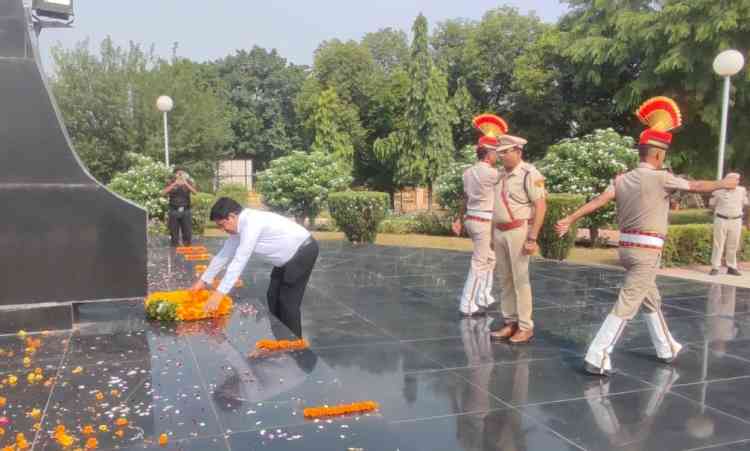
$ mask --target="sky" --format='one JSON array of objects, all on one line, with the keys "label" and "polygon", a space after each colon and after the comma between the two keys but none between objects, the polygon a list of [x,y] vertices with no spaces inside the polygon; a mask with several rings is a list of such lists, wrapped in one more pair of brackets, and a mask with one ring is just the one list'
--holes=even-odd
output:
[{"label": "sky", "polygon": [[566,9],[558,0],[508,0],[504,1],[474,0],[465,2],[453,0],[379,0],[366,2],[354,0],[319,0],[315,1],[285,0],[213,0],[204,4],[194,0],[74,0],[76,20],[73,29],[48,29],[41,32],[40,45],[45,66],[50,69],[49,48],[58,43],[68,48],[87,38],[96,46],[109,34],[118,45],[127,45],[130,40],[148,46],[154,44],[157,55],[170,56],[173,43],[178,42],[178,55],[197,61],[217,60],[240,49],[249,49],[256,45],[270,49],[275,47],[283,57],[297,64],[311,64],[314,51],[322,40],[335,38],[359,40],[365,33],[388,27],[399,28],[408,32],[415,17],[421,12],[425,14],[431,27],[443,20],[455,18],[479,19],[487,10],[503,5],[516,6],[523,14],[534,10],[543,21],[555,22]]}]

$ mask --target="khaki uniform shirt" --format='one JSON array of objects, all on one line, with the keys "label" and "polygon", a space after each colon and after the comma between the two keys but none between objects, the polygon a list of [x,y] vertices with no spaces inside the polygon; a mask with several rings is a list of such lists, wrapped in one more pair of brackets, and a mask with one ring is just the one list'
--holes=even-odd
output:
[{"label": "khaki uniform shirt", "polygon": [[499,178],[499,173],[497,169],[484,162],[478,162],[466,170],[463,175],[464,191],[467,198],[466,210],[477,210],[489,212],[493,211],[493,198],[495,186],[498,182]]},{"label": "khaki uniform shirt", "polygon": [[672,193],[679,190],[689,190],[690,185],[687,180],[677,177],[665,170],[657,170],[649,164],[641,162],[637,168],[617,177],[607,190],[614,189],[617,212],[617,219],[620,231],[635,230],[646,232],[654,232],[666,236],[668,224],[669,198]]},{"label": "khaki uniform shirt", "polygon": [[732,218],[738,217],[743,215],[743,207],[748,205],[748,201],[746,189],[739,185],[736,189],[732,190],[721,189],[714,192],[709,202],[710,206],[715,208],[714,213],[727,217]]},{"label": "khaki uniform shirt", "polygon": [[533,213],[534,202],[545,196],[544,177],[533,165],[522,161],[510,172],[500,168],[500,182],[495,186],[493,222],[503,224],[515,220],[527,220],[531,218]]}]

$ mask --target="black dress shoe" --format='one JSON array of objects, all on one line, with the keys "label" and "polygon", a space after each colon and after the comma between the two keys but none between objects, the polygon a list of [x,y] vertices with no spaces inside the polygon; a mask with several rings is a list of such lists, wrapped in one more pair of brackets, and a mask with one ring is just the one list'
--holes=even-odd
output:
[{"label": "black dress shoe", "polygon": [[711,269],[709,273],[710,276],[714,276],[719,274],[719,271],[716,269]]},{"label": "black dress shoe", "polygon": [[740,276],[742,275],[737,269],[733,268],[728,268],[727,273],[727,274],[735,276]]},{"label": "black dress shoe", "polygon": [[606,370],[595,366],[584,360],[584,370],[589,374],[601,377],[610,377],[616,373],[612,370]]}]

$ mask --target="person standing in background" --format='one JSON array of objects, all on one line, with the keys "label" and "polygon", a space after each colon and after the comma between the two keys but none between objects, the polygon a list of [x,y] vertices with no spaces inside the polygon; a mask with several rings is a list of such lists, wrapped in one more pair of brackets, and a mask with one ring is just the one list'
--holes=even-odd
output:
[{"label": "person standing in background", "polygon": [[[737,276],[741,275],[738,269],[737,252],[741,237],[744,207],[748,205],[748,201],[746,189],[740,185],[733,189],[722,189],[714,191],[708,206],[714,210],[713,235],[713,245],[711,261],[712,268],[709,274],[718,276],[722,261],[722,256],[726,256],[727,274]],[[740,180],[740,174],[732,172],[726,176]]]},{"label": "person standing in background", "polygon": [[168,225],[171,241],[171,246],[176,247],[180,245],[180,234],[183,246],[190,246],[192,242],[192,225],[191,202],[191,194],[197,194],[197,190],[189,176],[184,170],[175,167],[174,174],[172,179],[162,192],[162,195],[169,196]]}]

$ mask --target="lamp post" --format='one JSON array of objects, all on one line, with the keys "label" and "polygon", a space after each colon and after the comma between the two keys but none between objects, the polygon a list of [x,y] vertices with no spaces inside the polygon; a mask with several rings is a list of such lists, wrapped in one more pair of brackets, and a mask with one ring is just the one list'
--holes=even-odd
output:
[{"label": "lamp post", "polygon": [[163,113],[164,138],[165,154],[165,164],[169,167],[169,149],[168,126],[168,112],[172,110],[174,103],[172,99],[168,96],[163,96],[158,97],[156,104],[158,110]]},{"label": "lamp post", "polygon": [[731,83],[730,79],[740,71],[744,65],[744,57],[738,50],[726,50],[717,55],[713,63],[713,69],[717,75],[724,77],[722,107],[722,114],[720,138],[717,168],[717,179],[723,178],[723,169],[726,140],[730,89]]}]

